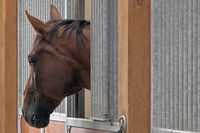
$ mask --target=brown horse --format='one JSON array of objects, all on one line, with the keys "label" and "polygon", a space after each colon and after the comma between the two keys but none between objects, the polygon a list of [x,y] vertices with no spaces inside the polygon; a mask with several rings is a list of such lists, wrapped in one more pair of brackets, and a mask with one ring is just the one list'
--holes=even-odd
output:
[{"label": "brown horse", "polygon": [[25,119],[30,125],[39,128],[46,127],[48,124],[50,115],[54,110],[61,102],[65,97],[76,93],[82,89],[80,88],[90,88],[90,24],[88,21],[82,20],[62,20],[58,11],[54,6],[51,6],[51,20],[45,23],[25,12],[31,24],[37,33],[32,49],[28,57],[28,61],[30,65],[31,69],[29,79],[28,79],[24,93],[24,98],[22,112]]}]

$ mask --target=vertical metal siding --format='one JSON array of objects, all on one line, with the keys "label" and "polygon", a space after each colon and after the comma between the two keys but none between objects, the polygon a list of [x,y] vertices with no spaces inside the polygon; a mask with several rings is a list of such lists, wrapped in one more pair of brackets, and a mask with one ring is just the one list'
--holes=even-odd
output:
[{"label": "vertical metal siding", "polygon": [[[152,102],[153,106],[152,113],[152,120],[153,132],[176,132],[175,130],[189,131],[193,131],[200,132],[200,63],[200,41],[199,37],[200,33],[200,0],[153,0],[152,7],[152,16],[153,14],[152,23],[152,75]],[[172,130],[160,130],[162,129],[174,129]]]},{"label": "vertical metal siding", "polygon": [[92,117],[96,118],[116,120],[117,116],[118,100],[118,73],[117,68],[118,70],[117,53],[117,16],[117,0],[93,0],[92,3],[92,21],[91,19],[92,24],[91,26],[92,30],[92,34],[91,55],[91,77],[92,99]]},{"label": "vertical metal siding", "polygon": [[85,0],[66,0],[67,6],[66,14],[66,18],[71,19],[84,19],[85,10],[84,6],[85,8],[84,4],[85,6]]}]

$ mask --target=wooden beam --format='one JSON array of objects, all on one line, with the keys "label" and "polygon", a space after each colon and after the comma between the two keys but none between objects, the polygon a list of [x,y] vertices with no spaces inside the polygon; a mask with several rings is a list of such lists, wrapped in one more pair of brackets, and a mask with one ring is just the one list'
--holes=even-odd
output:
[{"label": "wooden beam", "polygon": [[91,19],[91,0],[85,0],[85,19],[90,21]]},{"label": "wooden beam", "polygon": [[1,0],[0,3],[0,106],[0,132],[3,133],[17,133],[17,80],[17,0]]},{"label": "wooden beam", "polygon": [[128,43],[129,45],[128,38],[128,0],[118,0],[118,29],[119,27],[118,33],[119,49],[118,54],[119,52],[119,115],[125,115],[127,119],[127,121],[129,121],[128,102]]},{"label": "wooden beam", "polygon": [[[2,88],[4,88],[4,47],[3,43],[4,43],[3,37],[4,35],[2,31],[3,31],[3,10],[2,12],[3,8],[3,3],[4,5],[3,1],[0,1],[0,80],[1,78],[0,83],[0,105],[1,105],[3,105],[4,99],[3,91]],[[3,120],[0,119],[0,132],[3,132],[4,126],[5,125]],[[1,119],[3,115],[4,117],[4,108],[3,108],[0,106],[0,115]]]},{"label": "wooden beam", "polygon": [[127,127],[128,133],[150,133],[151,129],[151,92],[150,88],[151,84],[151,70],[150,66],[151,56],[150,50],[151,34],[150,36],[151,30],[151,1],[146,0],[119,0],[119,51],[119,60],[120,66],[119,70],[120,74],[120,94],[120,114],[125,114],[127,118],[127,123],[128,121]]}]

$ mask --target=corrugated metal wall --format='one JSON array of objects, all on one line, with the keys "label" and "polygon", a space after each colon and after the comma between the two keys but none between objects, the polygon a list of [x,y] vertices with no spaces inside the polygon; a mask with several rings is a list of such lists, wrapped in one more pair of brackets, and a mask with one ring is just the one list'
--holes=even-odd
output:
[{"label": "corrugated metal wall", "polygon": [[117,50],[118,52],[117,35],[117,0],[92,0],[92,16],[91,20],[92,36],[91,41],[92,39],[91,50],[91,72],[92,106],[92,117],[103,119],[110,119],[114,121],[117,119],[118,107],[118,57]]},{"label": "corrugated metal wall", "polygon": [[85,0],[66,0],[67,8],[66,13],[66,17],[69,19],[84,19],[85,11]]},{"label": "corrugated metal wall", "polygon": [[[152,72],[152,102],[153,106],[152,113],[152,125],[154,133],[161,132],[177,132],[173,130],[192,131],[200,132],[200,0],[153,0],[152,3]],[[172,129],[172,130],[161,130],[161,128]]]}]

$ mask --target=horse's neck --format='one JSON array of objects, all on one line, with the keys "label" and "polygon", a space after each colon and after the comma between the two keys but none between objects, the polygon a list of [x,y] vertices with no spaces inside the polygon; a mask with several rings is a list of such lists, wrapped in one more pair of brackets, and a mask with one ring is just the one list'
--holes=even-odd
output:
[{"label": "horse's neck", "polygon": [[78,71],[79,84],[81,88],[82,87],[85,88],[90,89],[90,57],[89,52],[91,52],[87,49],[85,50],[80,51],[76,54],[80,54],[79,55],[77,59],[77,61],[80,66],[79,70]]},{"label": "horse's neck", "polygon": [[[71,54],[71,59],[76,63],[73,63],[77,66],[74,66],[76,74],[75,74],[78,81],[76,86],[78,87],[90,89],[90,44],[88,40],[87,43],[81,43],[77,44],[77,40],[75,40],[71,43],[73,44],[67,44],[65,45],[65,49],[67,49],[69,54]],[[89,38],[88,39],[89,41]]]}]

